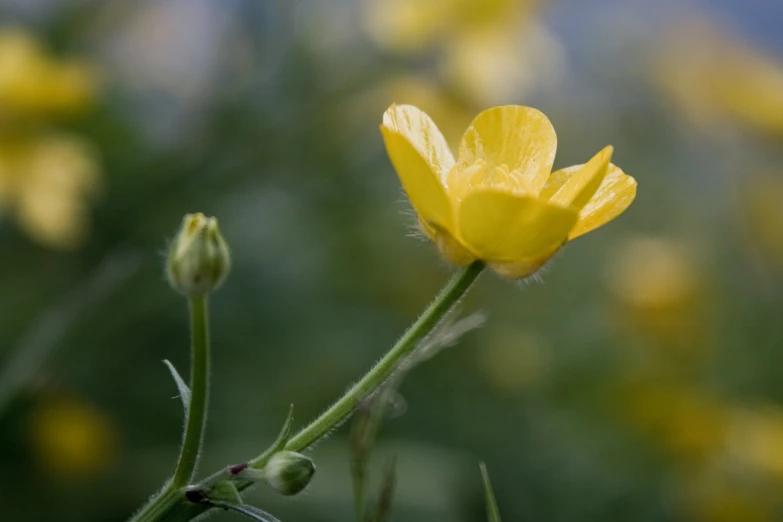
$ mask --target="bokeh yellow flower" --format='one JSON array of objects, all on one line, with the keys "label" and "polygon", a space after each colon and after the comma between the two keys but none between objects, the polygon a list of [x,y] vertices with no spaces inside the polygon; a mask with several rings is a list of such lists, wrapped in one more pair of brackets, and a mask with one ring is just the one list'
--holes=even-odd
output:
[{"label": "bokeh yellow flower", "polygon": [[92,102],[96,94],[97,80],[95,73],[86,63],[78,60],[58,60],[48,55],[36,40],[30,35],[18,29],[0,29],[0,117],[5,118],[12,116],[49,116],[59,114],[70,114],[82,110]]},{"label": "bokeh yellow flower", "polygon": [[31,447],[40,466],[52,477],[63,480],[83,479],[98,476],[109,470],[118,457],[118,435],[115,427],[105,415],[91,404],[72,397],[53,396],[44,398],[33,412],[30,425]]},{"label": "bokeh yellow flower", "polygon": [[75,136],[50,134],[42,136],[0,139],[0,209],[9,209],[14,211],[21,226],[31,237],[48,246],[58,248],[72,248],[82,243],[89,228],[89,197],[95,193],[99,185],[96,155],[87,142]]},{"label": "bokeh yellow flower", "polygon": [[550,359],[551,347],[547,339],[534,332],[526,331],[520,331],[510,328],[503,328],[499,330],[486,331],[482,340],[482,349],[476,351],[478,366],[487,381],[499,392],[506,394],[514,394],[538,386],[547,378],[551,363]]},{"label": "bokeh yellow flower", "polygon": [[656,82],[686,114],[693,121],[706,130],[712,131],[728,124],[739,124],[765,132],[777,134],[783,133],[783,63],[734,36],[719,26],[700,19],[686,22],[666,38],[666,43],[659,56],[655,72]]},{"label": "bokeh yellow flower", "polygon": [[437,43],[460,35],[485,29],[498,29],[500,25],[518,17],[530,17],[541,2],[536,0],[368,0],[365,12],[365,26],[369,34],[379,45],[396,52],[407,53],[418,52]]},{"label": "bokeh yellow flower", "polygon": [[740,207],[742,221],[747,237],[771,265],[783,270],[783,203],[783,173],[775,172],[743,179],[743,187],[740,193]]},{"label": "bokeh yellow flower", "polygon": [[437,50],[440,54],[439,71],[442,77],[464,97],[481,105],[501,103],[517,96],[537,80],[551,77],[563,61],[559,43],[538,21],[536,16],[542,2],[538,0],[368,0],[365,11],[364,24],[367,33],[381,48],[395,53],[408,54]]},{"label": "bokeh yellow flower", "polygon": [[772,522],[778,519],[775,515],[774,501],[764,495],[752,481],[729,477],[724,474],[714,472],[691,478],[686,483],[684,488],[686,519],[696,522]]},{"label": "bokeh yellow flower", "polygon": [[72,115],[83,110],[91,104],[96,95],[97,83],[94,70],[82,61],[57,59],[47,54],[33,36],[18,29],[0,29],[0,214],[14,213],[23,229],[34,239],[49,247],[64,249],[78,247],[86,237],[89,226],[89,198],[99,186],[99,170],[96,153],[87,141],[79,137],[49,129],[52,118]]},{"label": "bokeh yellow flower", "polygon": [[392,105],[384,114],[381,129],[390,159],[419,218],[420,229],[451,263],[462,266],[481,259],[498,273],[509,278],[522,278],[534,273],[569,240],[580,236],[611,221],[628,207],[635,197],[636,181],[611,163],[612,147],[607,147],[585,164],[552,172],[557,140],[552,124],[542,113],[529,107],[507,106],[485,110],[476,117],[463,136],[456,162],[441,132],[427,115],[415,107],[407,105]]},{"label": "bokeh yellow flower", "polygon": [[531,19],[518,22],[513,19],[498,20],[497,25],[467,32],[456,38],[444,49],[442,62],[439,69],[441,76],[462,96],[480,106],[503,103],[515,100],[537,87],[552,83],[561,76],[566,61],[561,43],[547,28]]},{"label": "bokeh yellow flower", "polygon": [[730,409],[717,398],[711,396],[703,390],[688,384],[641,378],[618,389],[619,404],[625,416],[631,423],[680,464],[696,469],[712,461],[723,452],[732,426],[732,415]]},{"label": "bokeh yellow flower", "polygon": [[751,409],[747,408],[737,411],[729,444],[730,452],[736,459],[753,468],[764,472],[778,479],[783,479],[783,411],[776,407],[766,406],[768,407]]},{"label": "bokeh yellow flower", "polygon": [[632,236],[625,239],[618,244],[606,266],[606,280],[615,302],[619,317],[618,322],[624,330],[643,334],[673,355],[703,356],[706,352],[704,316],[704,288],[700,268],[693,254],[683,242],[668,237]]}]

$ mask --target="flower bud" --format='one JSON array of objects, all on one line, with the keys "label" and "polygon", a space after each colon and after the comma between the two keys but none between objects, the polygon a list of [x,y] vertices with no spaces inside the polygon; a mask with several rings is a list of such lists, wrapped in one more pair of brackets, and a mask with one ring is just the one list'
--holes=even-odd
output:
[{"label": "flower bud", "polygon": [[216,218],[212,217],[208,218],[201,213],[185,215],[180,231],[171,245],[167,263],[167,274],[172,287],[189,296],[202,295],[215,289],[221,285],[230,270],[230,254],[229,249],[220,232]]},{"label": "flower bud", "polygon": [[299,453],[288,451],[281,451],[274,455],[268,462],[265,469],[266,480],[275,490],[284,495],[294,495],[302,491],[310,482],[315,472],[315,468],[313,460]]}]

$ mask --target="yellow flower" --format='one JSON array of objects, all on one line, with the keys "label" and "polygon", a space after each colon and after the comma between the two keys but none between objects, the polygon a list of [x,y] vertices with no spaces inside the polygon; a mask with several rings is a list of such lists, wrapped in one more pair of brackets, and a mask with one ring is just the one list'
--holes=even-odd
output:
[{"label": "yellow flower", "polygon": [[63,134],[55,134],[45,131],[41,121],[57,116],[73,114],[85,108],[94,100],[97,84],[96,77],[91,67],[81,61],[58,59],[47,53],[33,36],[18,29],[0,28],[0,213],[14,212],[22,226],[31,237],[48,246],[59,248],[71,248],[79,245],[85,238],[88,226],[87,196],[98,186],[98,169],[94,151],[84,140]]},{"label": "yellow flower", "polygon": [[488,381],[492,385],[501,393],[512,394],[538,386],[545,380],[549,371],[551,362],[549,357],[552,352],[548,340],[533,332],[518,331],[510,328],[504,328],[499,331],[493,330],[484,334],[487,338],[481,343],[484,349],[475,351],[478,359],[478,366]]},{"label": "yellow flower", "polygon": [[716,465],[716,469],[708,470],[696,476],[687,477],[682,493],[684,494],[684,520],[690,520],[694,522],[771,522],[777,520],[775,494],[771,495],[761,489],[757,483],[746,478],[728,476],[724,468]]},{"label": "yellow flower", "polygon": [[771,406],[762,408],[738,410],[730,443],[730,451],[740,461],[778,478],[783,478],[783,410]]},{"label": "yellow flower", "polygon": [[364,25],[367,33],[381,47],[392,52],[405,54],[435,51],[439,53],[439,73],[461,96],[480,105],[500,103],[517,96],[535,83],[552,78],[563,66],[562,52],[558,41],[537,20],[536,15],[542,2],[538,0],[367,0],[364,15]]},{"label": "yellow flower", "polygon": [[676,365],[681,367],[684,362],[698,362],[707,354],[709,346],[704,321],[706,287],[700,276],[700,267],[693,253],[682,243],[671,238],[635,236],[623,240],[611,255],[606,272],[607,284],[614,295],[618,316],[617,324],[628,333],[642,333],[662,349],[661,355],[675,356]]},{"label": "yellow flower", "polygon": [[89,222],[88,199],[98,188],[98,168],[94,153],[87,143],[75,137],[63,135],[46,135],[39,137],[7,138],[0,140],[0,210],[6,208],[14,210],[21,225],[33,238],[46,245],[57,248],[72,248],[78,246],[85,238]]},{"label": "yellow flower", "polygon": [[564,67],[564,53],[559,40],[544,26],[531,20],[525,21],[522,30],[517,22],[512,19],[496,23],[495,26],[468,31],[453,40],[443,49],[443,58],[439,71],[446,81],[461,95],[480,106],[512,100],[535,87],[550,83],[560,75]]},{"label": "yellow flower", "polygon": [[740,193],[740,208],[742,221],[748,240],[752,241],[763,256],[775,266],[783,269],[783,204],[783,174],[776,172],[751,177],[747,179],[746,186]]},{"label": "yellow flower", "polygon": [[697,124],[712,133],[726,123],[736,123],[774,134],[783,133],[783,65],[780,61],[735,37],[717,25],[700,20],[685,23],[672,34],[667,35],[666,44],[659,58],[655,73],[656,82],[685,112]]},{"label": "yellow flower", "polygon": [[731,415],[727,408],[720,400],[707,394],[703,390],[674,382],[666,382],[659,378],[652,379],[645,375],[641,379],[624,384],[612,398],[619,403],[622,412],[630,422],[658,444],[681,464],[698,467],[703,464],[712,461],[723,452],[731,426]]},{"label": "yellow flower", "polygon": [[93,70],[83,62],[74,60],[56,60],[49,56],[31,36],[19,30],[13,29],[0,30],[0,112],[3,116],[14,115],[33,116],[71,113],[82,109],[94,99],[97,81]]},{"label": "yellow flower", "polygon": [[419,51],[436,43],[472,31],[495,27],[506,22],[511,18],[528,15],[539,2],[528,0],[367,0],[364,21],[365,28],[371,37],[384,48],[403,53]]},{"label": "yellow flower", "polygon": [[462,137],[457,161],[452,155],[445,140],[429,116],[413,106],[393,105],[384,113],[381,129],[390,159],[417,214],[422,232],[437,245],[442,254],[455,265],[466,265],[478,259],[487,263],[499,274],[512,278],[522,278],[535,272],[566,242],[603,225],[622,213],[635,198],[636,181],[610,162],[612,147],[607,147],[585,164],[551,172],[556,150],[556,133],[546,116],[534,109],[520,106],[505,106],[485,110],[477,116]]},{"label": "yellow flower", "polygon": [[118,457],[118,435],[114,426],[103,413],[90,404],[77,399],[54,396],[43,400],[33,413],[30,426],[31,430],[32,448],[41,466],[53,477],[65,480],[81,479],[103,474],[111,467]]}]

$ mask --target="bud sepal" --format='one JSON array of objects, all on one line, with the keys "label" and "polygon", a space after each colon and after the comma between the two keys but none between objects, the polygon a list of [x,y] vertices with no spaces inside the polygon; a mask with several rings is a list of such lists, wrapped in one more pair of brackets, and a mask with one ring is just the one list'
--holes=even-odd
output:
[{"label": "bud sepal", "polygon": [[236,476],[241,479],[256,482],[266,481],[273,489],[286,496],[296,495],[308,486],[315,472],[315,466],[313,460],[306,456],[299,453],[284,450],[276,453],[270,458],[263,469],[249,467],[239,472]]}]

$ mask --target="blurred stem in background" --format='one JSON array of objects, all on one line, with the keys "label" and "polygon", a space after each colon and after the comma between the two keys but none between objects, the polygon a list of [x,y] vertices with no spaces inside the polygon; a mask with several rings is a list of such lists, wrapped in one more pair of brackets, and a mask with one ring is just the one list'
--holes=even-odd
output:
[{"label": "blurred stem in background", "polygon": [[0,417],[18,394],[26,390],[50,360],[58,349],[66,347],[62,342],[64,336],[85,317],[86,313],[104,303],[118,291],[137,271],[141,264],[141,258],[135,250],[121,249],[106,256],[88,277],[77,284],[72,291],[39,316],[19,342],[7,360],[0,367]]},{"label": "blurred stem in background", "polygon": [[[433,330],[450,310],[457,304],[483,270],[484,263],[477,261],[455,273],[434,300],[383,358],[336,402],[286,443],[283,450],[297,452],[307,449],[346,419],[365,399],[376,391],[398,369],[400,365]],[[184,487],[182,477],[191,475],[193,467],[180,469],[184,466],[189,466],[190,459],[184,453],[194,451],[187,448],[191,428],[196,391],[194,388],[185,440],[175,478],[138,513],[132,518],[130,522],[190,521],[218,505],[210,501],[209,492],[214,485],[210,479],[194,486]],[[194,337],[194,354],[193,363],[197,364],[196,349],[203,349],[205,357],[208,339],[200,335],[208,336],[205,302],[200,306],[192,301],[191,318]],[[243,480],[239,473],[231,477],[240,491],[252,486],[255,482]],[[268,459],[259,459],[250,460],[250,465],[257,470],[263,469]],[[196,376],[207,378],[208,374],[194,368],[192,386],[208,384],[195,381]],[[200,432],[195,440],[195,457],[198,453],[201,437]],[[240,465],[228,469],[244,469],[248,465]],[[196,347],[197,342],[204,342],[204,347]],[[206,388],[202,404],[206,405]],[[219,472],[214,477],[225,478]]]}]

